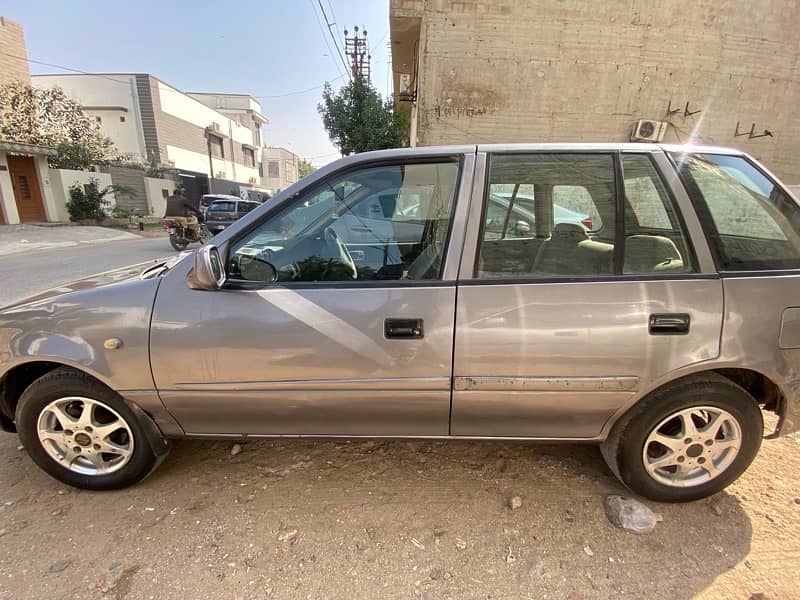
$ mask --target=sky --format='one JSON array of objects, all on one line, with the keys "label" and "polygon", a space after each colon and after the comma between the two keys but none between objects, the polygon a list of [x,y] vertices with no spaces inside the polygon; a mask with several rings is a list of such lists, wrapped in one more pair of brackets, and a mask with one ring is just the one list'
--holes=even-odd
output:
[{"label": "sky", "polygon": [[[29,59],[88,72],[147,72],[182,90],[246,93],[257,97],[270,123],[263,128],[266,145],[283,146],[321,167],[339,156],[324,130],[317,108],[325,81],[330,81],[336,90],[348,80],[320,9],[321,4],[343,48],[343,30],[352,31],[354,24],[367,31],[372,54],[372,82],[381,94],[386,95],[389,81],[389,0],[232,0],[210,3],[193,0],[139,0],[134,3],[90,1],[85,0],[36,2],[14,0],[3,2],[2,14],[23,25]],[[68,72],[54,67],[30,63],[31,74]],[[292,93],[317,88],[300,94]]]}]

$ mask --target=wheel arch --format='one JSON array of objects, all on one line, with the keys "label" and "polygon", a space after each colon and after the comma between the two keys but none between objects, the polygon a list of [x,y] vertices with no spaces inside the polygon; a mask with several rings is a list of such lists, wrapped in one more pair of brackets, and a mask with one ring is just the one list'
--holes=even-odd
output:
[{"label": "wheel arch", "polygon": [[759,407],[764,410],[776,413],[780,419],[774,431],[768,437],[777,436],[780,431],[784,415],[786,414],[786,398],[780,387],[773,378],[755,369],[729,366],[714,366],[686,373],[682,373],[665,381],[661,381],[637,396],[635,400],[613,415],[606,423],[603,428],[603,438],[607,437],[613,428],[624,420],[636,406],[653,394],[666,388],[681,384],[693,379],[700,380],[721,377],[734,383],[749,393],[754,399]]},{"label": "wheel arch", "polygon": [[[16,429],[14,422],[17,406],[22,395],[28,387],[43,376],[59,369],[67,370],[84,375],[110,390],[114,391],[112,387],[100,377],[84,368],[63,362],[48,360],[29,360],[16,365],[5,373],[0,380],[0,412],[3,428],[14,433]],[[146,433],[149,444],[157,456],[165,455],[169,448],[169,443],[151,415],[135,403],[120,395],[121,399],[141,423]]]}]

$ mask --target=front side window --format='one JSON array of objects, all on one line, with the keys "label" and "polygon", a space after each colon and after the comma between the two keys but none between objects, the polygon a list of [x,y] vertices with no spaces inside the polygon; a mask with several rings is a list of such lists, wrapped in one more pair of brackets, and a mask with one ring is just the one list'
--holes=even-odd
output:
[{"label": "front side window", "polygon": [[710,242],[717,256],[721,270],[763,270],[800,268],[800,207],[780,188],[744,157],[698,153],[672,155],[705,223]]},{"label": "front side window", "polygon": [[428,280],[440,277],[450,224],[459,169],[458,162],[376,166],[364,168],[331,178],[298,197],[232,246],[227,263],[228,278],[233,282],[271,282],[276,272],[278,282],[311,282],[368,280]]}]

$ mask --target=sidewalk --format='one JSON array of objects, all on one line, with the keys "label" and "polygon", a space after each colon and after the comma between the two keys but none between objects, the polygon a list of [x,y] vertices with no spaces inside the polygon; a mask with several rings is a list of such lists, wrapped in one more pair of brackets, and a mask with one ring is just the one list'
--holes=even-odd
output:
[{"label": "sidewalk", "polygon": [[142,239],[138,235],[120,230],[93,226],[78,226],[66,225],[62,226],[30,225],[0,225],[0,257],[18,253],[47,249],[129,240]]}]

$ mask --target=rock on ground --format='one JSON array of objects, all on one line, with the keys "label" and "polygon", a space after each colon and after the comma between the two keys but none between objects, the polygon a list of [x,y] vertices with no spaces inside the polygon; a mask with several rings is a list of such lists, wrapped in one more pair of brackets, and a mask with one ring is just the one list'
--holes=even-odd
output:
[{"label": "rock on ground", "polygon": [[613,525],[637,534],[643,534],[651,532],[655,527],[659,520],[658,516],[642,503],[634,499],[621,496],[611,495],[606,497],[604,503],[606,516]]}]

